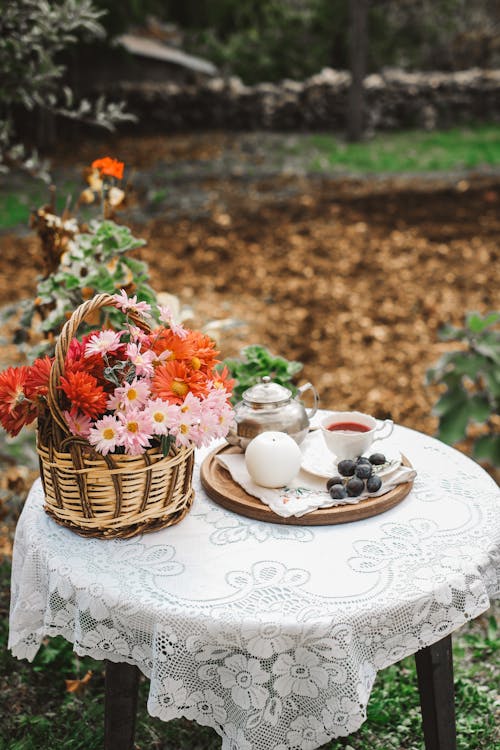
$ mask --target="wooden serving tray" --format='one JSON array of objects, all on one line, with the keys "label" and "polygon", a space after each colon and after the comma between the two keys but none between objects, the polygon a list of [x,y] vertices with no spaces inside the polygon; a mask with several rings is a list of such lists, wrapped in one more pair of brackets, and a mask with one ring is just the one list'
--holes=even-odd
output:
[{"label": "wooden serving tray", "polygon": [[[257,520],[280,524],[297,525],[326,525],[343,523],[367,518],[385,512],[399,503],[408,495],[413,485],[413,481],[402,483],[382,496],[365,498],[355,505],[345,505],[319,509],[312,511],[301,517],[294,517],[285,518],[278,515],[258,499],[249,494],[233,480],[229,472],[216,460],[216,456],[223,453],[241,453],[240,449],[230,445],[225,445],[210,453],[203,461],[200,472],[202,486],[210,497],[221,506],[244,516]],[[410,463],[403,455],[403,465],[411,467]]]}]

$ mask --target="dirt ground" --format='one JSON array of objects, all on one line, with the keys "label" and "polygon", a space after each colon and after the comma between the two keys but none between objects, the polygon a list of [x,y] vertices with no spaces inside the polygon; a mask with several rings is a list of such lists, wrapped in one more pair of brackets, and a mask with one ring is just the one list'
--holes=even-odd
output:
[{"label": "dirt ground", "polygon": [[[431,434],[438,424],[430,412],[438,392],[423,385],[426,370],[449,345],[438,342],[438,328],[447,321],[460,325],[467,310],[485,312],[498,307],[500,204],[500,179],[494,176],[459,179],[339,179],[282,170],[270,175],[245,173],[249,149],[238,167],[217,172],[206,167],[221,151],[221,143],[207,139],[190,150],[182,138],[159,156],[159,144],[154,141],[134,152],[130,141],[121,149],[139,168],[136,209],[129,214],[135,230],[148,244],[136,254],[149,263],[153,288],[177,294],[194,311],[193,326],[210,324],[210,330],[218,339],[222,357],[236,354],[247,343],[262,343],[276,353],[304,362],[303,378],[316,384],[323,408],[359,409]],[[36,238],[11,234],[0,237],[0,306],[33,295],[40,262]],[[170,177],[163,204],[153,199],[145,186],[158,183],[162,157],[169,160]],[[96,153],[94,145],[78,154],[83,163]],[[172,164],[176,159],[180,167],[174,175]],[[204,165],[196,180],[196,165]]]}]

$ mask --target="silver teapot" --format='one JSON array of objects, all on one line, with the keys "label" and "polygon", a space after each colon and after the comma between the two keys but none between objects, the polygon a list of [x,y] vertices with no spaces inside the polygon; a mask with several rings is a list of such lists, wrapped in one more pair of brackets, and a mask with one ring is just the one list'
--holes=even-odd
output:
[{"label": "silver teapot", "polygon": [[[243,392],[242,399],[235,407],[235,418],[236,426],[227,436],[228,442],[245,450],[249,442],[257,435],[266,431],[279,431],[288,433],[299,445],[309,430],[309,421],[317,411],[319,399],[316,389],[310,382],[299,387],[296,396],[287,388],[275,382],[268,376],[264,376],[261,381]],[[306,409],[300,398],[307,390],[312,390],[314,398],[314,404],[312,409]]]}]

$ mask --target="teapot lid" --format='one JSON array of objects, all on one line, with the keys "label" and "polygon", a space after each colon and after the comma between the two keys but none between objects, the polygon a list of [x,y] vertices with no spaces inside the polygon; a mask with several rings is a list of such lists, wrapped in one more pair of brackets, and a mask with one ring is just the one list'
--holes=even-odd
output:
[{"label": "teapot lid", "polygon": [[256,408],[263,407],[269,407],[281,405],[289,401],[292,393],[289,389],[272,381],[269,376],[263,376],[260,382],[244,391],[242,395],[244,402]]}]

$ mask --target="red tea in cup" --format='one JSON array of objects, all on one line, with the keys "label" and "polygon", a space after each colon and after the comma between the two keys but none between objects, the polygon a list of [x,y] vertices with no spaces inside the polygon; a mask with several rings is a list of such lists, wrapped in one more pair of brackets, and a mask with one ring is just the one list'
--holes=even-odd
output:
[{"label": "red tea in cup", "polygon": [[327,430],[332,431],[359,432],[357,433],[369,432],[372,428],[366,425],[360,423],[350,422],[340,422],[336,423],[333,423],[327,426]]},{"label": "red tea in cup", "polygon": [[386,438],[391,434],[393,427],[392,420],[385,420],[380,426],[373,416],[357,411],[335,411],[324,417],[321,423],[322,435],[327,447],[336,457],[337,461],[345,459],[353,459],[367,451],[375,440]]}]

